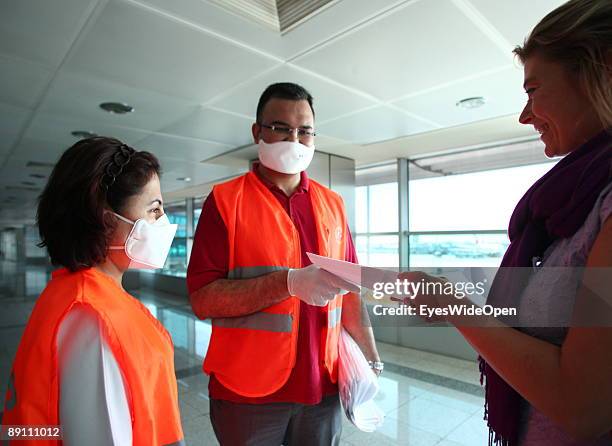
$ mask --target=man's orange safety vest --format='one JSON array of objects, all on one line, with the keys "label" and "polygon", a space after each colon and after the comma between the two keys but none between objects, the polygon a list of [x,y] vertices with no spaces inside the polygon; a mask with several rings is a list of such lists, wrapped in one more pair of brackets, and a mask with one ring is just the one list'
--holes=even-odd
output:
[{"label": "man's orange safety vest", "polygon": [[[260,397],[272,394],[284,385],[295,365],[300,307],[300,298],[288,296],[285,300],[255,313],[240,317],[212,318],[212,335],[203,367],[205,373],[214,375],[221,384],[235,393],[248,397]],[[302,267],[299,233],[287,213],[278,200],[252,171],[238,178],[214,187],[213,192],[216,204],[227,229],[229,246],[229,265],[228,279],[249,279],[276,271]],[[311,180],[309,190],[316,226],[319,254],[341,260],[345,259],[347,224],[342,200],[339,195]],[[337,381],[338,342],[341,326],[342,296],[336,296],[327,306],[328,323],[321,337],[324,354],[324,364],[333,383]]]},{"label": "man's orange safety vest", "polygon": [[[95,269],[91,268],[72,273],[65,269],[55,271],[51,280],[37,301],[26,327],[14,361],[4,408],[2,425],[60,425],[59,412],[59,385],[57,335],[62,320],[74,305],[78,303],[87,305],[97,313],[105,338],[120,368],[126,383],[126,392],[132,420],[133,446],[184,445],[178,405],[178,394],[173,359],[173,345],[170,335],[142,304],[119,287],[110,277]],[[14,441],[15,445],[27,445],[38,446],[62,444],[58,441]],[[82,423],[96,423],[96,420],[83,419]]]}]

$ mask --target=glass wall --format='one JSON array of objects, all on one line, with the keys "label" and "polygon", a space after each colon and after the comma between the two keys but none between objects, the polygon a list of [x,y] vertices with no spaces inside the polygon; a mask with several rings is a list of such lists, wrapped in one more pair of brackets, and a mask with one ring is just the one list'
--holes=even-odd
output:
[{"label": "glass wall", "polygon": [[[197,197],[170,203],[165,206],[165,211],[170,222],[178,225],[176,235],[174,239],[165,265],[163,269],[157,272],[163,274],[185,277],[188,263],[188,252],[192,244],[193,238],[199,219],[205,197]],[[187,206],[187,200],[193,200],[193,230],[189,231],[188,217],[187,212],[189,206]]]},{"label": "glass wall", "polygon": [[194,234],[197,227],[202,210],[203,204],[206,198],[207,197],[199,197],[194,199],[193,211],[194,215],[194,220],[193,224],[194,232]]},{"label": "glass wall", "polygon": [[161,272],[163,274],[182,276],[186,276],[187,264],[187,233],[186,229],[187,225],[187,217],[185,200],[180,202],[168,204],[165,209],[166,214],[171,223],[179,225],[174,239],[165,265]]},{"label": "glass wall", "polygon": [[498,266],[509,244],[507,229],[512,212],[517,203],[530,186],[547,171],[552,167],[551,163],[539,164],[464,174],[433,177],[414,180],[409,182],[409,244],[410,248],[409,263],[410,267],[489,266]]},{"label": "glass wall", "polygon": [[399,267],[398,203],[398,182],[392,182],[367,186],[356,187],[356,226],[355,243],[360,264],[365,265],[383,267]]},{"label": "glass wall", "polygon": [[[523,166],[452,175],[440,175],[410,180],[408,187],[409,265],[413,267],[480,266],[498,266],[508,246],[507,227],[512,211],[522,196],[532,184],[552,167],[554,163],[549,162]],[[399,267],[398,182],[385,183],[359,186],[356,190],[356,246],[360,264],[379,267]]]}]

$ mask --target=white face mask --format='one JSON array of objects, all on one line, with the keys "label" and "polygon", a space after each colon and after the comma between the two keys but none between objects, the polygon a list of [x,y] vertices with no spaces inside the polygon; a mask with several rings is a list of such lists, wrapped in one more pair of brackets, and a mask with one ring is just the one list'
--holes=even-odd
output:
[{"label": "white face mask", "polygon": [[133,225],[133,227],[126,240],[124,246],[109,246],[111,250],[123,249],[130,260],[129,269],[155,269],[162,268],[164,265],[177,229],[178,224],[171,224],[168,218],[165,214],[159,218],[154,223],[150,223],[143,219],[139,219],[134,222],[123,217],[113,212],[114,215],[121,220]]},{"label": "white face mask", "polygon": [[260,138],[258,154],[260,162],[266,167],[277,172],[288,174],[297,174],[307,169],[312,160],[315,150],[314,146],[307,146],[298,142],[290,141],[282,141],[274,143],[267,143]]}]

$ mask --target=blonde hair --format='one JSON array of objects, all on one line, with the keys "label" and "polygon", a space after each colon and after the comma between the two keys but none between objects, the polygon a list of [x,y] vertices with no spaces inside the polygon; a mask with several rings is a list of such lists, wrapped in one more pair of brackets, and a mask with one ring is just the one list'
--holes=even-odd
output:
[{"label": "blonde hair", "polygon": [[577,75],[580,85],[590,101],[605,128],[612,126],[612,0],[570,0],[545,16],[534,28],[522,46],[517,46],[513,51],[523,63],[531,56],[536,53],[550,60],[561,64]]}]

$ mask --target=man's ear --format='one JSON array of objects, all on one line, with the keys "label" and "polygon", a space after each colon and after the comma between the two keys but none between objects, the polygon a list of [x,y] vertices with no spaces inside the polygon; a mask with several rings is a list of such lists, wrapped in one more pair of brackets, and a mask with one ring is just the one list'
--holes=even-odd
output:
[{"label": "man's ear", "polygon": [[256,123],[253,123],[252,128],[252,134],[254,142],[254,144],[258,144],[259,143],[261,127]]}]

